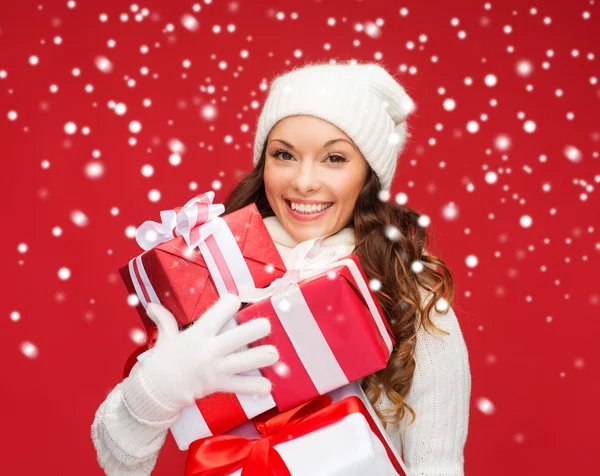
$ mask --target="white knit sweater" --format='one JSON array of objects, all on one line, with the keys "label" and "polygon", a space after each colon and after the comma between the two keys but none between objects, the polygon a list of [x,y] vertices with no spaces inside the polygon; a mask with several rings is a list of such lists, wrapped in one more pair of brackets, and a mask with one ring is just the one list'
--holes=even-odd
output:
[{"label": "white knit sweater", "polygon": [[[433,336],[422,329],[418,331],[415,357],[416,365],[411,389],[405,399],[417,413],[416,422],[398,435],[396,425],[387,427],[386,431],[399,453],[404,455],[404,461],[410,476],[464,476],[464,446],[467,438],[471,381],[467,349],[455,314],[451,308],[443,315],[433,313],[431,317],[436,325],[451,334],[447,335],[437,334]],[[129,377],[115,387],[98,409],[90,432],[97,452],[98,462],[108,476],[145,476],[151,474],[170,426],[180,415],[163,406],[147,392],[135,365]],[[296,243],[284,229],[276,217],[268,217],[264,221],[284,262]],[[348,254],[353,250],[354,236],[352,228],[346,228],[322,241],[321,247],[344,247]],[[392,404],[383,394],[378,406],[384,409]],[[122,390],[125,385],[131,389],[128,400],[124,398]],[[412,417],[409,412],[400,426],[407,424]]]}]

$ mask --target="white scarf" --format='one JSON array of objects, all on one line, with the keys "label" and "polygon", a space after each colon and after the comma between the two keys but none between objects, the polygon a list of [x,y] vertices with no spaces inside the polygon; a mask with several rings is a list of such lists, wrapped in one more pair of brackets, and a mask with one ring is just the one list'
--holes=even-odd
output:
[{"label": "white scarf", "polygon": [[[284,228],[276,216],[271,216],[263,219],[265,225],[276,247],[286,266],[289,264],[286,261],[294,247],[299,245]],[[320,245],[320,248],[342,247],[345,255],[352,253],[355,242],[354,231],[351,227],[346,227],[334,234],[324,238]]]}]

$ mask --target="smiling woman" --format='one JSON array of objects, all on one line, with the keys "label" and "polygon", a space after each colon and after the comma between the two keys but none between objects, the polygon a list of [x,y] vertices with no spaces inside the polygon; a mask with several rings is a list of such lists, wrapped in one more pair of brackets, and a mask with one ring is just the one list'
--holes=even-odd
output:
[{"label": "smiling woman", "polygon": [[[467,350],[457,318],[451,307],[454,293],[453,280],[444,261],[427,253],[428,233],[419,223],[419,212],[387,201],[398,158],[406,139],[406,119],[415,106],[403,87],[379,64],[318,64],[296,69],[274,79],[258,122],[254,148],[254,169],[239,182],[224,201],[226,214],[255,203],[286,266],[297,244],[322,236],[321,248],[334,248],[342,256],[353,253],[359,258],[397,342],[385,368],[363,379],[361,384],[411,474],[423,476],[463,476],[463,452],[467,435],[471,382]],[[241,372],[272,365],[277,353],[275,348],[255,347],[251,356],[241,352],[225,356],[228,366],[214,359],[223,352],[219,339],[197,324],[183,331],[172,328],[173,338],[162,345],[163,357],[142,365],[136,364],[127,378],[117,386],[98,410],[91,430],[99,462],[109,475],[149,475],[171,424],[175,421],[185,402],[219,391],[231,391],[254,394],[270,390],[270,382],[262,377],[236,375]],[[248,322],[230,331],[237,342],[252,343],[268,331],[264,328],[247,329]],[[197,323],[224,322],[236,312],[232,305],[199,317]],[[172,317],[166,308],[154,308],[153,316],[164,319],[163,330]],[[201,336],[203,344],[196,347],[177,343],[197,342]],[[360,359],[361,347],[349,350]],[[225,351],[238,349],[230,343]]]}]

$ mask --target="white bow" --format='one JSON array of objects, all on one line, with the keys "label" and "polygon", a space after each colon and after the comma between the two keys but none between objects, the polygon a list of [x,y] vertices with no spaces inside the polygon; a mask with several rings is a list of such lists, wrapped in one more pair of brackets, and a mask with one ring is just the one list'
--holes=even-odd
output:
[{"label": "white bow", "polygon": [[136,240],[140,247],[146,251],[177,236],[183,236],[188,246],[193,247],[198,240],[198,227],[213,220],[224,212],[225,208],[223,204],[213,204],[214,192],[211,191],[198,195],[189,200],[184,206],[160,212],[161,222],[146,221],[137,228],[135,235]]},{"label": "white bow", "polygon": [[330,265],[336,262],[347,254],[342,248],[336,247],[328,251],[321,251],[321,243],[327,236],[324,236],[305,241],[297,245],[292,251],[289,258],[285,261],[288,268],[286,272],[282,277],[275,280],[266,288],[258,288],[241,290],[239,296],[241,301],[247,303],[255,303],[269,298],[274,295],[283,293],[291,286],[296,286],[299,282],[322,272]]}]

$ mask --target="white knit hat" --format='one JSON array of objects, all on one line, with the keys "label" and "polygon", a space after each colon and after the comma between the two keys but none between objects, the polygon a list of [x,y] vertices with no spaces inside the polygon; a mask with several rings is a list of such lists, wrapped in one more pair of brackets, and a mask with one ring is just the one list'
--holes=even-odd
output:
[{"label": "white knit hat", "polygon": [[352,139],[380,180],[382,190],[389,191],[396,166],[398,156],[404,145],[406,137],[406,118],[414,109],[415,105],[402,86],[381,65],[373,64],[320,64],[304,66],[277,77],[273,82],[258,122],[254,148],[254,165],[258,165],[268,133],[283,118],[296,115],[310,115],[330,122]]}]

